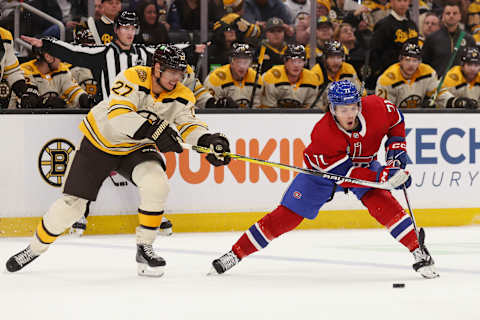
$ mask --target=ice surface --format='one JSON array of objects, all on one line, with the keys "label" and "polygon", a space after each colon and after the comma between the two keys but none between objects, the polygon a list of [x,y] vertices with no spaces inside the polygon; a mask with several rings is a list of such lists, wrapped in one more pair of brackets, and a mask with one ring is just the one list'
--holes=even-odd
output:
[{"label": "ice surface", "polygon": [[[134,235],[69,237],[62,238],[43,255],[19,272],[12,274],[6,271],[0,272],[0,291],[1,319],[210,319],[299,319],[366,319],[370,320],[413,319],[425,320],[480,319],[480,227],[462,227],[458,228],[427,228],[426,243],[435,260],[441,277],[433,280],[425,280],[411,268],[413,257],[406,249],[394,241],[384,229],[295,231],[273,241],[266,249],[247,258],[227,273],[220,276],[206,276],[212,260],[229,250],[242,233],[177,233],[170,237],[159,237],[154,246],[167,262],[166,274],[160,278],[137,277],[135,259],[135,242]],[[25,238],[1,238],[0,243],[0,258],[3,265],[10,256],[24,248],[30,240]],[[406,283],[406,288],[392,288],[392,283]]]}]

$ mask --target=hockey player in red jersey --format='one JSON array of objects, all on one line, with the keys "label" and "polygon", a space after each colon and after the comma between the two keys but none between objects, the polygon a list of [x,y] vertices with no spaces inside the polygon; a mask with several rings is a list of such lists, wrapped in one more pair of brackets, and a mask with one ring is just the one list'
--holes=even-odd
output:
[{"label": "hockey player in red jersey", "polygon": [[[373,95],[362,98],[358,90],[353,83],[347,80],[332,83],[328,91],[329,111],[315,126],[311,134],[311,142],[304,151],[304,161],[308,168],[364,180],[388,183],[397,190],[411,185],[411,178],[405,169],[407,162],[404,119],[402,113],[389,101]],[[298,174],[287,189],[278,207],[251,226],[232,247],[232,250],[212,262],[213,268],[211,272],[220,274],[230,269],[247,256],[265,247],[274,239],[298,226],[304,218],[315,219],[324,203],[331,200],[336,192],[343,191],[347,188],[357,197],[368,210],[371,216],[388,229],[391,235],[412,253],[415,260],[412,268],[426,278],[438,277],[433,260],[423,243],[419,243],[412,219],[405,212],[398,202],[388,190],[372,188],[344,182],[339,184],[321,177],[304,174]],[[386,165],[381,165],[377,160],[377,153],[385,136],[387,140],[385,144],[386,152]]]}]

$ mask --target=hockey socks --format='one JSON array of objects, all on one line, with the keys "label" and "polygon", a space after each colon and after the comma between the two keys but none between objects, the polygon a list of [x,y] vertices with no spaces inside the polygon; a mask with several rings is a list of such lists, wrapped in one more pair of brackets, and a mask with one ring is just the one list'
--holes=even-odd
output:
[{"label": "hockey socks", "polygon": [[272,240],[285,233],[292,230],[298,226],[304,218],[285,207],[281,205],[265,216],[249,228],[232,247],[233,252],[241,259],[267,246]]},{"label": "hockey socks", "polygon": [[367,207],[370,214],[381,224],[387,228],[392,236],[411,251],[416,250],[419,246],[418,240],[415,232],[412,220],[405,212],[398,202],[389,191],[378,189],[372,189],[363,196],[361,200],[363,204]]}]

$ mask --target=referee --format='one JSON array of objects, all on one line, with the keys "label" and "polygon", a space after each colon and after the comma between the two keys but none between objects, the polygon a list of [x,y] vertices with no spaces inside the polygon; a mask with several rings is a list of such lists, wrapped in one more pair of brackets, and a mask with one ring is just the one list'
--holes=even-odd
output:
[{"label": "referee", "polygon": [[97,82],[99,86],[95,98],[95,102],[99,102],[108,96],[114,80],[117,74],[126,69],[138,65],[148,65],[151,61],[155,48],[146,46],[142,44],[133,44],[134,39],[138,25],[138,18],[135,12],[124,10],[116,18],[114,24],[115,39],[107,45],[93,46],[75,45],[51,38],[41,40],[32,37],[22,36],[22,39],[37,47],[43,47],[45,51],[61,60],[76,66],[88,68],[92,71],[93,77]]}]

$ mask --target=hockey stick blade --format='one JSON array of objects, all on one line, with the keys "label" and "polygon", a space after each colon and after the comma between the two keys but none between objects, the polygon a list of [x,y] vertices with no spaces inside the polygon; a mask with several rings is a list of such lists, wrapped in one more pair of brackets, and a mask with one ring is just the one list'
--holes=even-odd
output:
[{"label": "hockey stick blade", "polygon": [[[387,183],[381,183],[364,180],[343,176],[322,171],[313,170],[311,169],[298,167],[286,164],[279,163],[250,157],[229,152],[221,153],[221,156],[228,156],[233,159],[257,164],[306,174],[318,176],[334,181],[340,184],[345,182],[357,184],[366,187],[388,190],[393,190],[392,186]],[[196,146],[184,143],[180,143],[184,149],[188,149],[203,153],[209,154],[210,153],[215,154],[215,152],[208,148],[200,146]]]}]

